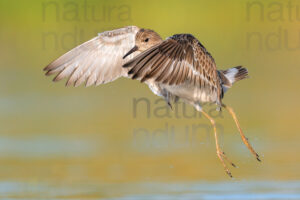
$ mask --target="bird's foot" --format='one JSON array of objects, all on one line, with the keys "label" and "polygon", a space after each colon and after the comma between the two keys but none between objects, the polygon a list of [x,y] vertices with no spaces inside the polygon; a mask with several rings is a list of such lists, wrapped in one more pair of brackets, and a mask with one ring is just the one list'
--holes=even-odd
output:
[{"label": "bird's foot", "polygon": [[230,161],[225,154],[221,149],[217,149],[217,155],[221,162],[224,168],[226,173],[232,178],[233,177],[226,164],[225,165],[224,159],[231,165],[236,168],[237,167],[232,161],[231,163],[231,159]]}]

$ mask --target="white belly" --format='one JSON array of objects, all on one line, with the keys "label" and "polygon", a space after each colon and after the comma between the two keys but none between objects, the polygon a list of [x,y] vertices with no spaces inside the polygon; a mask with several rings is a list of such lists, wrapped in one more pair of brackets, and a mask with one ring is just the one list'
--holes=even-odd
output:
[{"label": "white belly", "polygon": [[154,94],[158,96],[163,97],[162,91],[160,85],[155,82],[151,80],[149,80],[145,82]]},{"label": "white belly", "polygon": [[210,90],[197,87],[185,84],[181,84],[183,85],[172,86],[166,85],[159,85],[163,88],[164,88],[173,95],[177,96],[183,99],[193,102],[203,102],[201,103],[210,102],[216,102],[217,100],[217,93],[215,92],[211,92]]},{"label": "white belly", "polygon": [[201,88],[188,84],[174,85],[172,86],[158,83],[151,80],[148,80],[144,83],[146,83],[154,94],[161,97],[166,97],[167,93],[172,96],[174,97],[176,96],[182,99],[192,103],[196,103],[201,102],[199,103],[211,102],[213,103],[217,101],[217,93],[215,92],[211,92],[210,90]]}]

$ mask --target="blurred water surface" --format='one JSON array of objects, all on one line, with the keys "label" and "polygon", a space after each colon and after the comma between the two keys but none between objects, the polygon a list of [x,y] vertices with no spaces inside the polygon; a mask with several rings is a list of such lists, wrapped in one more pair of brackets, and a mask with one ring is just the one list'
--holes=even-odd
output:
[{"label": "blurred water surface", "polygon": [[183,200],[187,199],[192,200],[196,200],[200,199],[207,200],[238,200],[242,199],[249,200],[253,200],[257,199],[262,200],[269,200],[274,199],[279,200],[286,199],[300,199],[300,182],[283,182],[249,181],[229,181],[225,182],[192,182],[170,183],[145,183],[107,184],[103,184],[95,182],[86,184],[80,183],[40,183],[37,185],[19,182],[0,182],[0,198],[11,199],[18,199],[21,197],[24,199],[94,199],[125,200]]}]

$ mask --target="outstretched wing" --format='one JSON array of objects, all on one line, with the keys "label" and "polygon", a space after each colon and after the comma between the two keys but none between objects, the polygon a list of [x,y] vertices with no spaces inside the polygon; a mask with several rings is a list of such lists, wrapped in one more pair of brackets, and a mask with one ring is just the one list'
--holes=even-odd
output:
[{"label": "outstretched wing", "polygon": [[124,59],[123,57],[135,44],[135,36],[139,29],[137,26],[130,26],[118,29],[101,33],[96,37],[82,44],[71,50],[54,61],[44,68],[47,75],[57,74],[53,81],[58,81],[64,78],[68,77],[67,86],[71,85],[78,86],[85,82],[87,87],[94,84],[97,85],[112,81],[122,76],[127,76],[128,69],[122,68],[122,65],[127,61],[133,58],[137,54],[132,54]]},{"label": "outstretched wing", "polygon": [[215,62],[212,56],[207,51],[203,45],[193,36],[189,34],[178,34],[167,39],[160,44],[153,47],[138,55],[128,62],[123,65],[124,68],[129,68],[129,73],[133,79],[137,79],[143,81],[150,79],[163,84],[172,85],[179,85],[185,83],[192,84],[201,88],[209,89],[210,91],[217,92],[220,96],[221,90],[220,81],[218,76]]}]

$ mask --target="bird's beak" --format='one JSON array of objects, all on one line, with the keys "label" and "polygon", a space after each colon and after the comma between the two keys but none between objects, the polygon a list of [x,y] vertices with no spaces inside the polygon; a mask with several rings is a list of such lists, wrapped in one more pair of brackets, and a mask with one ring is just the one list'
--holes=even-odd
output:
[{"label": "bird's beak", "polygon": [[126,53],[123,57],[124,60],[127,56],[128,56],[139,49],[137,48],[139,47],[135,46],[133,48]]}]

